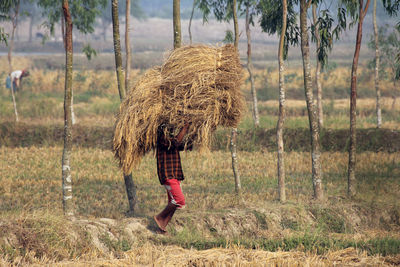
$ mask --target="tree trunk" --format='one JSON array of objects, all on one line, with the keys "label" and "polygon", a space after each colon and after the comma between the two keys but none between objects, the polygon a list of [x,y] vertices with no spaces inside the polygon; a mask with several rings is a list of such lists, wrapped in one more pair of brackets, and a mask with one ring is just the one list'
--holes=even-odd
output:
[{"label": "tree trunk", "polygon": [[190,44],[192,44],[192,39],[191,26],[193,18],[195,8],[196,4],[196,0],[193,0],[193,4],[190,18],[188,28],[189,36],[190,40]]},{"label": "tree trunk", "polygon": [[130,86],[129,85],[130,78],[131,62],[131,53],[130,38],[129,34],[130,30],[130,18],[131,2],[130,0],[126,0],[126,14],[125,37],[126,60],[126,68],[125,83],[125,87],[126,91],[128,91]]},{"label": "tree trunk", "polygon": [[370,0],[367,0],[366,6],[363,12],[363,0],[359,0],[359,18],[357,32],[356,44],[352,67],[351,78],[351,83],[350,106],[350,139],[349,154],[348,177],[348,196],[351,197],[355,195],[354,185],[355,181],[356,154],[356,111],[357,89],[357,72],[359,56],[361,46],[362,36],[362,30],[363,20],[367,11],[369,4]]},{"label": "tree trunk", "polygon": [[30,42],[31,44],[32,40],[32,35],[34,20],[34,15],[32,14],[30,14],[30,18],[29,29],[29,37],[28,42]]},{"label": "tree trunk", "polygon": [[62,159],[62,179],[63,201],[63,208],[65,216],[74,216],[74,211],[72,197],[72,185],[71,170],[70,159],[72,147],[72,120],[71,116],[72,96],[72,76],[73,54],[72,29],[73,26],[68,4],[68,0],[64,0],[62,5],[66,28],[66,43],[65,50],[66,54],[65,77],[65,85],[64,108],[64,145]]},{"label": "tree trunk", "polygon": [[238,23],[237,10],[237,0],[233,0],[233,13],[234,31],[235,37],[234,41],[234,45],[238,50],[239,51],[238,47],[239,35]]},{"label": "tree trunk", "polygon": [[231,132],[231,139],[230,144],[232,160],[232,168],[234,176],[235,182],[235,190],[236,194],[240,197],[241,193],[241,187],[240,176],[237,165],[237,128],[233,128]]},{"label": "tree trunk", "polygon": [[181,47],[181,29],[180,10],[180,0],[173,0],[173,21],[174,39],[174,49]]},{"label": "tree trunk", "polygon": [[282,26],[280,38],[278,54],[279,72],[279,116],[277,126],[277,134],[278,156],[278,160],[277,164],[278,172],[278,189],[279,199],[283,204],[286,200],[285,182],[284,151],[283,132],[283,128],[286,114],[285,109],[285,91],[284,74],[285,70],[283,52],[284,54],[284,43],[286,31],[287,23],[287,0],[282,0],[283,7],[282,20]]},{"label": "tree trunk", "polygon": [[[12,18],[12,30],[11,37],[9,45],[8,54],[8,59],[9,67],[10,79],[11,77],[11,73],[13,72],[12,59],[12,53],[14,45],[14,38],[16,29],[18,25],[18,18],[20,3],[20,1],[18,0],[15,7],[14,11],[14,15]],[[17,122],[19,122],[17,107],[14,91],[14,84],[12,79],[11,81],[11,91],[15,116],[16,123]]]},{"label": "tree trunk", "polygon": [[[318,53],[316,57],[317,58],[316,65],[316,71],[315,78],[317,90],[317,98],[318,116],[318,120],[320,129],[322,128],[323,124],[323,114],[322,95],[321,74],[321,64],[319,60],[318,59]],[[315,26],[315,30],[316,34],[315,33],[316,41],[316,48],[317,52],[320,47],[320,37],[318,31],[319,33],[319,26],[317,23],[317,11],[316,13],[317,4],[313,4],[312,7],[313,18],[313,22]]]},{"label": "tree trunk", "polygon": [[[115,60],[116,66],[116,71],[118,86],[120,98],[121,101],[125,98],[126,94],[124,79],[122,64],[121,50],[120,41],[119,27],[118,8],[118,0],[111,0],[112,6],[113,33],[114,45]],[[127,175],[124,175],[124,178],[127,194],[129,206],[129,213],[133,216],[136,203],[136,187],[132,178],[131,174]]]},{"label": "tree trunk", "polygon": [[[235,191],[240,201],[241,191],[241,187],[240,176],[237,165],[237,128],[233,128],[231,132],[231,138],[230,143],[232,162],[232,166],[235,182]],[[236,0],[233,0],[233,13],[234,31],[235,37],[234,44],[238,52],[238,41],[239,37],[238,30],[238,22],[236,10]]]},{"label": "tree trunk", "polygon": [[377,124],[377,128],[381,128],[382,123],[381,108],[381,95],[379,83],[379,78],[380,58],[379,42],[378,33],[377,19],[376,16],[377,0],[374,0],[373,17],[374,36],[375,42],[375,78],[376,98],[376,106]]},{"label": "tree trunk", "polygon": [[309,44],[309,39],[307,23],[307,11],[312,1],[300,0],[300,18],[301,40],[301,47],[303,63],[304,82],[305,90],[305,94],[307,106],[309,121],[311,139],[312,167],[312,178],[314,194],[314,198],[317,200],[323,200],[322,175],[322,171],[320,159],[321,153],[320,154],[319,133],[318,118],[316,110],[313,99],[313,95],[311,74]]},{"label": "tree trunk", "polygon": [[122,64],[121,48],[120,39],[119,26],[118,5],[118,0],[111,0],[112,8],[113,34],[115,61],[116,67],[116,71],[118,87],[120,98],[121,100],[125,98],[126,94],[124,79],[123,69]]},{"label": "tree trunk", "polygon": [[258,127],[259,125],[259,117],[257,101],[257,96],[254,83],[253,68],[251,56],[251,39],[250,26],[249,9],[249,5],[250,4],[246,5],[246,26],[247,46],[247,67],[249,74],[251,86],[251,90],[253,103],[253,118],[255,126]]}]

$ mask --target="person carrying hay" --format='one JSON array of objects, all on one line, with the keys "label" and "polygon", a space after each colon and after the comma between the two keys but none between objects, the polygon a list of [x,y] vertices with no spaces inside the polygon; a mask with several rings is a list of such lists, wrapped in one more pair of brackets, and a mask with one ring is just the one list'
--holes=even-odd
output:
[{"label": "person carrying hay", "polygon": [[157,171],[160,184],[166,188],[168,199],[167,206],[158,214],[153,217],[159,229],[159,233],[163,234],[167,233],[166,228],[169,222],[177,209],[183,209],[185,206],[185,198],[181,190],[180,182],[184,179],[179,152],[185,150],[185,143],[182,141],[188,130],[189,123],[185,123],[183,127],[177,135],[171,138],[167,136],[164,131],[164,126],[160,126],[158,130],[156,153],[157,163]]}]

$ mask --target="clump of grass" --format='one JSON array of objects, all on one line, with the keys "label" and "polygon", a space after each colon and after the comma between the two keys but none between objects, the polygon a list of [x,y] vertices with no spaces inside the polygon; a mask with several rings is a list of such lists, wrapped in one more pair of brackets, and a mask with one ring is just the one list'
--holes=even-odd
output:
[{"label": "clump of grass", "polygon": [[0,254],[6,255],[11,262],[20,257],[24,258],[29,253],[33,253],[35,258],[47,257],[58,261],[64,259],[77,257],[91,250],[92,249],[87,234],[72,223],[66,220],[62,215],[51,213],[45,211],[30,213],[21,213],[17,215],[13,214],[5,220],[5,214],[1,215],[3,223],[0,226]]}]

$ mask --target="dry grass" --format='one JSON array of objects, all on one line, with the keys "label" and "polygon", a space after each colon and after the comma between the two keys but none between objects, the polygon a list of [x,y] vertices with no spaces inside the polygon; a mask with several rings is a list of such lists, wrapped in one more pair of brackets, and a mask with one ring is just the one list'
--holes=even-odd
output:
[{"label": "dry grass", "polygon": [[[13,210],[45,208],[61,209],[59,186],[61,182],[59,173],[62,148],[58,147],[42,148],[33,147],[27,148],[13,148],[0,147],[1,202],[3,210]],[[103,216],[113,218],[123,218],[126,207],[122,175],[110,151],[80,148],[73,149],[71,162],[77,208],[79,213],[85,216]],[[229,152],[216,151],[202,155],[196,152],[187,152],[182,154],[183,168],[187,178],[182,185],[187,193],[187,205],[191,210],[204,211],[211,209],[221,210],[232,206],[234,198],[234,186]],[[359,194],[357,198],[363,201],[383,206],[387,203],[396,204],[400,187],[395,177],[400,177],[400,158],[399,153],[380,153],[367,152],[358,154],[357,175],[359,181],[357,187]],[[249,204],[256,203],[262,206],[277,199],[276,188],[276,154],[272,152],[239,152],[238,157],[244,197]],[[162,207],[165,200],[163,190],[157,179],[155,158],[151,154],[143,158],[139,171],[132,172],[138,187],[138,213],[143,214],[150,214]],[[311,156],[305,152],[291,152],[286,154],[287,186],[288,201],[306,203],[312,195],[311,172]],[[321,154],[324,177],[324,184],[327,197],[344,197],[346,193],[346,171],[348,158],[347,153],[335,152],[326,152]]]},{"label": "dry grass", "polygon": [[236,127],[243,112],[244,106],[244,100],[240,90],[242,79],[242,70],[236,49],[231,44],[217,48],[199,45],[182,47],[173,51],[161,68],[156,67],[148,71],[135,85],[121,105],[115,128],[113,144],[115,155],[119,160],[124,173],[130,173],[133,167],[137,166],[144,154],[156,147],[158,131],[163,130],[166,136],[175,136],[185,123],[189,122],[191,126],[185,138],[185,143],[193,143],[200,150],[210,147],[210,134],[219,126]]},{"label": "dry grass", "polygon": [[352,248],[330,252],[324,255],[316,255],[311,253],[297,252],[272,252],[257,250],[250,250],[235,246],[228,248],[217,248],[200,251],[193,249],[185,249],[175,246],[157,246],[147,243],[142,246],[134,249],[124,254],[122,259],[105,260],[81,262],[61,262],[55,266],[125,266],[193,266],[333,266],[337,265],[366,266],[392,266],[385,262],[385,258],[380,256],[369,256]]}]

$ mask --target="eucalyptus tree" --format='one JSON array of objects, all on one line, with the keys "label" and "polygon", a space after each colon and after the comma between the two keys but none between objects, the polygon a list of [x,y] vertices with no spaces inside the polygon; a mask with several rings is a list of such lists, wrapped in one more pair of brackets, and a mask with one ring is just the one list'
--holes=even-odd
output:
[{"label": "eucalyptus tree", "polygon": [[278,174],[278,188],[279,200],[284,203],[286,200],[285,175],[284,152],[283,129],[285,118],[285,99],[286,101],[285,92],[285,87],[284,74],[285,70],[284,61],[284,47],[285,37],[287,26],[287,0],[282,0],[282,23],[280,37],[278,53],[279,75],[279,116],[277,124],[277,134],[278,156],[277,166]]},{"label": "eucalyptus tree", "polygon": [[191,27],[194,14],[195,9],[199,0],[193,0],[192,10],[191,13],[189,21],[188,29],[190,44],[192,44],[192,36]]},{"label": "eucalyptus tree", "polygon": [[259,125],[259,117],[257,95],[254,82],[253,66],[252,62],[251,45],[251,36],[250,25],[254,26],[254,17],[256,14],[256,8],[258,0],[239,0],[239,9],[244,5],[245,19],[245,23],[247,42],[247,67],[249,74],[251,89],[253,108],[252,113],[255,126],[258,127]]},{"label": "eucalyptus tree", "polygon": [[[113,26],[113,36],[114,50],[117,80],[120,99],[122,101],[126,96],[126,79],[124,83],[124,76],[122,62],[121,49],[119,27],[119,15],[118,0],[111,0],[111,7]],[[136,202],[137,201],[136,194],[136,188],[131,174],[127,175],[124,175],[124,180],[128,199],[129,207],[129,214],[133,215],[134,213]]]},{"label": "eucalyptus tree", "polygon": [[310,58],[309,35],[307,20],[307,12],[312,3],[312,0],[300,0],[300,26],[301,48],[303,67],[303,73],[305,93],[307,107],[308,113],[311,138],[311,147],[312,169],[312,177],[314,196],[316,200],[323,200],[322,175],[322,170],[320,156],[321,158],[320,143],[320,130],[319,128],[317,111],[314,102],[311,74]]},{"label": "eucalyptus tree", "polygon": [[[6,34],[2,31],[0,31],[0,40],[4,40],[4,41],[8,46],[8,54],[9,74],[13,73],[12,58],[12,53],[14,46],[14,42],[15,32],[18,25],[18,20],[20,12],[20,4],[21,4],[20,0],[4,0],[0,5],[0,21],[10,21],[12,26],[11,31],[11,35],[9,44],[7,41],[8,34]],[[16,100],[14,92],[14,84],[11,80],[11,92],[13,103],[15,117],[15,121],[18,123],[19,119]]]},{"label": "eucalyptus tree", "polygon": [[[226,31],[225,41],[229,42],[233,41],[235,47],[238,51],[239,34],[237,12],[237,0],[199,0],[198,7],[201,11],[203,15],[203,22],[207,22],[210,14],[212,13],[218,21],[224,21],[228,22],[233,19],[234,28],[233,39],[232,36],[232,31]],[[231,133],[230,142],[230,146],[232,162],[232,167],[235,183],[235,191],[240,200],[241,191],[241,187],[240,176],[237,164],[237,128],[232,128]]]},{"label": "eucalyptus tree", "polygon": [[[237,156],[237,135],[238,133],[237,128],[233,128],[231,132],[231,139],[230,143],[231,151],[232,163],[232,167],[234,175],[235,183],[235,191],[240,200],[241,192],[241,187],[240,174],[238,169]],[[237,7],[237,1],[233,0],[233,3],[231,4],[232,8],[232,13],[234,28],[234,45],[238,52],[239,32],[238,26]],[[229,8],[229,1],[227,7]]]},{"label": "eucalyptus tree", "polygon": [[358,0],[358,2],[354,1],[347,0],[342,2],[346,5],[346,9],[353,19],[357,19],[358,21],[355,50],[353,59],[351,75],[350,100],[350,138],[349,153],[348,176],[348,196],[354,196],[356,192],[354,188],[355,181],[356,151],[356,112],[357,90],[357,75],[358,63],[361,46],[362,38],[363,22],[366,15],[369,6],[370,0],[367,0],[364,5],[364,0]]},{"label": "eucalyptus tree", "polygon": [[60,7],[60,1],[56,0],[38,0],[38,4],[43,8],[43,13],[47,18],[47,25],[52,33],[54,32],[54,26],[63,16],[65,23],[65,53],[66,59],[65,68],[64,113],[64,144],[62,158],[62,178],[63,206],[64,214],[70,217],[74,215],[74,210],[72,190],[71,160],[72,146],[72,98],[73,92],[72,88],[73,44],[73,26],[75,25],[79,31],[86,34],[94,31],[93,26],[96,16],[101,13],[99,9],[105,5],[105,0],[63,0]]},{"label": "eucalyptus tree", "polygon": [[283,131],[286,114],[285,104],[286,100],[285,91],[285,81],[284,77],[285,73],[285,67],[284,62],[287,58],[288,52],[288,48],[290,45],[294,46],[298,44],[299,31],[297,23],[297,15],[295,9],[296,1],[291,0],[287,1],[260,0],[257,6],[258,13],[260,14],[260,25],[263,31],[270,35],[277,33],[280,35],[278,53],[279,77],[279,115],[277,125],[277,132],[276,136],[277,140],[278,156],[277,168],[278,180],[278,192],[280,202],[286,202],[285,176],[284,157],[284,148]]},{"label": "eucalyptus tree", "polygon": [[375,55],[375,68],[374,68],[376,96],[376,108],[377,124],[377,128],[381,128],[382,123],[381,106],[381,93],[379,80],[380,60],[379,40],[378,29],[376,14],[377,8],[377,0],[374,0],[373,7],[373,23],[374,33]]}]

